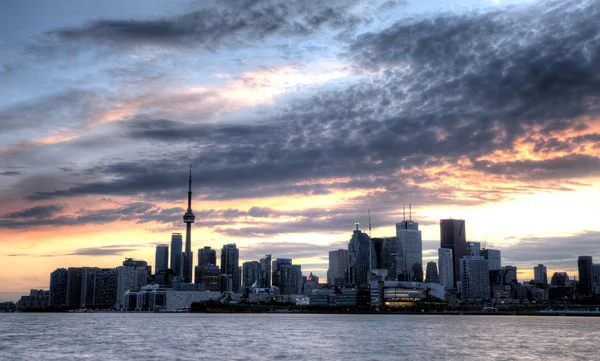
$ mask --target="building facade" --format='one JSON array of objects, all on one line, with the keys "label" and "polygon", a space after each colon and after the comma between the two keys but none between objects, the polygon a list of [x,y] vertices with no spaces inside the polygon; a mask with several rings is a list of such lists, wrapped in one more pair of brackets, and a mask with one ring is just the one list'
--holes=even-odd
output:
[{"label": "building facade", "polygon": [[157,274],[161,271],[167,270],[169,268],[168,264],[169,260],[169,246],[167,245],[159,245],[156,247],[155,258],[155,268],[154,272]]},{"label": "building facade", "polygon": [[437,264],[432,261],[427,263],[426,274],[426,283],[439,283],[439,278]]},{"label": "building facade", "polygon": [[537,283],[546,285],[548,284],[547,271],[547,267],[542,264],[538,264],[538,265],[534,267],[534,282]]},{"label": "building facade", "polygon": [[349,255],[348,250],[344,249],[339,249],[337,250],[329,251],[329,267],[327,273],[327,282],[329,286],[341,286],[345,281],[345,273],[349,263]]},{"label": "building facade", "polygon": [[227,244],[223,246],[221,254],[221,274],[231,276],[231,290],[236,293],[239,292],[240,286],[241,285],[239,265],[239,251],[235,244]]},{"label": "building facade", "polygon": [[490,289],[489,274],[488,261],[480,256],[465,256],[460,260],[461,282],[461,298],[467,300],[487,300],[490,296]]},{"label": "building facade", "polygon": [[579,276],[578,291],[579,295],[584,296],[591,296],[593,293],[593,264],[591,256],[578,256],[578,268]]},{"label": "building facade", "polygon": [[242,286],[249,287],[253,287],[257,288],[260,287],[261,263],[257,261],[248,261],[243,263],[242,268]]},{"label": "building facade", "polygon": [[182,263],[182,237],[181,233],[172,233],[171,238],[171,250],[170,263],[170,267],[174,272],[176,277],[182,277],[183,268]]},{"label": "building facade", "polygon": [[198,250],[198,266],[216,265],[216,250],[215,250],[208,246],[206,246]]},{"label": "building facade", "polygon": [[407,221],[403,221],[396,224],[396,236],[400,244],[400,248],[402,253],[403,267],[402,273],[408,276],[408,280],[412,282],[422,282],[423,280],[422,241],[421,232],[418,228],[418,223],[411,220]]},{"label": "building facade", "polygon": [[452,249],[440,248],[438,251],[439,280],[439,283],[447,289],[455,289],[456,287],[454,280],[453,260]]},{"label": "building facade", "polygon": [[494,271],[498,270],[502,267],[501,258],[501,252],[500,250],[490,249],[483,249],[480,253],[488,262],[490,271]]},{"label": "building facade", "polygon": [[452,249],[453,265],[453,274],[454,282],[460,282],[460,260],[465,256],[467,252],[465,220],[446,219],[442,219],[440,222],[440,236],[441,244],[440,248]]},{"label": "building facade", "polygon": [[67,294],[68,274],[68,270],[64,268],[58,268],[50,274],[49,304],[49,306],[62,306],[67,304]]},{"label": "building facade", "polygon": [[368,283],[371,270],[375,269],[376,261],[376,253],[372,242],[370,238],[367,234],[360,231],[358,227],[358,222],[356,222],[356,228],[348,245],[349,259],[349,264],[347,274],[347,279],[349,283],[357,285]]}]

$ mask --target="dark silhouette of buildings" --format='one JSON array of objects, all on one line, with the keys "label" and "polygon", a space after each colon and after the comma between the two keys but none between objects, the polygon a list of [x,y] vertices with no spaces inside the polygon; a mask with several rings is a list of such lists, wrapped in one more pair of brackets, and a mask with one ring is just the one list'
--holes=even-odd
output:
[{"label": "dark silhouette of buildings", "polygon": [[205,246],[205,247],[198,250],[198,266],[215,265],[216,265],[216,250],[213,249],[209,246]]},{"label": "dark silhouette of buildings", "polygon": [[578,269],[579,275],[578,292],[580,296],[591,296],[593,292],[593,274],[592,276],[593,267],[592,256],[578,256]]},{"label": "dark silhouette of buildings", "polygon": [[171,238],[171,247],[170,268],[174,272],[176,277],[182,277],[182,237],[181,233],[172,233]]},{"label": "dark silhouette of buildings", "polygon": [[239,292],[240,284],[239,253],[239,248],[238,250],[235,243],[233,244],[227,244],[223,246],[221,253],[221,275],[230,275],[231,279],[231,291],[236,293]]},{"label": "dark silhouette of buildings", "polygon": [[49,306],[61,306],[67,304],[67,295],[68,273],[67,269],[63,268],[59,268],[50,274],[49,302]]}]

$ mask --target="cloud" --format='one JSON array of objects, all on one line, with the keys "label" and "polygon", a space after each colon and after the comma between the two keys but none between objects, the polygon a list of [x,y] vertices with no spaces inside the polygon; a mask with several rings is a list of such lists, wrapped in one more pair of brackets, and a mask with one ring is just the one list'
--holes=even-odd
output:
[{"label": "cloud", "polygon": [[122,255],[127,252],[131,252],[138,251],[138,248],[133,247],[129,246],[120,246],[103,246],[99,247],[83,248],[77,249],[72,252],[64,255],[75,256],[117,256]]},{"label": "cloud", "polygon": [[0,176],[17,176],[22,174],[21,172],[15,171],[7,171],[5,172],[0,172]]},{"label": "cloud", "polygon": [[223,45],[238,46],[249,41],[261,40],[270,35],[277,34],[288,36],[306,36],[324,28],[343,29],[354,26],[362,20],[348,13],[348,9],[352,3],[337,1],[282,2],[276,1],[230,1],[226,2],[207,3],[205,7],[192,10],[180,15],[141,20],[137,19],[123,20],[108,19],[89,22],[83,27],[55,30],[49,33],[67,41],[79,41],[120,46],[158,45],[167,47],[178,46],[190,46],[215,50]]},{"label": "cloud", "polygon": [[20,219],[25,218],[43,219],[52,217],[61,212],[67,207],[62,204],[50,204],[52,205],[37,206],[30,208],[25,209],[20,211],[8,213],[0,216],[0,218]]}]

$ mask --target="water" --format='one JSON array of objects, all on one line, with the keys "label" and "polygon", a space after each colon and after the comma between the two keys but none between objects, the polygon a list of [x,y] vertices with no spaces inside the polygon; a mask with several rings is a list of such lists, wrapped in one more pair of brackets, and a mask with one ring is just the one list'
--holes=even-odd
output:
[{"label": "water", "polygon": [[35,360],[243,360],[511,360],[599,360],[600,318],[569,317],[477,316],[273,314],[158,314],[136,313],[40,314],[23,313],[19,314],[0,314],[0,361]]}]

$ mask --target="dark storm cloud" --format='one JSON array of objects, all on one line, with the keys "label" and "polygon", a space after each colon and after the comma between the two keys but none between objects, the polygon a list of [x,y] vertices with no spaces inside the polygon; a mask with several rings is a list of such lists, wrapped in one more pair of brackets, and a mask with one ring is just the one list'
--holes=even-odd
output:
[{"label": "dark storm cloud", "polygon": [[161,224],[173,224],[179,221],[184,212],[183,208],[176,207],[170,208],[161,208],[149,203],[143,202],[134,202],[108,209],[98,210],[79,210],[76,215],[56,215],[64,210],[67,206],[61,205],[38,206],[19,211],[0,215],[0,228],[17,229],[26,229],[45,226],[66,226],[99,225],[119,221],[134,221],[139,224],[154,222]]},{"label": "dark storm cloud", "polygon": [[13,171],[7,171],[5,172],[0,172],[0,176],[17,176],[22,174],[21,172]]},{"label": "dark storm cloud", "polygon": [[165,46],[183,45],[205,47],[213,50],[224,44],[232,45],[250,40],[258,40],[275,33],[291,36],[300,35],[305,36],[325,27],[343,29],[356,26],[361,20],[347,13],[350,2],[303,1],[293,2],[263,1],[231,1],[229,2],[217,2],[211,7],[210,3],[204,8],[191,11],[182,15],[148,20],[99,20],[90,22],[83,27],[63,29],[52,32],[61,38],[70,41],[88,41],[105,44],[123,44],[127,45],[158,44]]},{"label": "dark storm cloud", "polygon": [[[168,157],[136,162],[121,162],[95,167],[93,172],[108,179],[51,191],[39,191],[28,196],[29,201],[91,194],[144,195],[170,198],[181,197],[185,183],[184,164],[194,163],[196,188],[209,199],[247,198],[295,194],[320,194],[353,188],[380,189],[369,194],[384,201],[392,195],[402,193],[426,203],[473,204],[504,200],[507,195],[500,190],[481,192],[471,191],[467,198],[453,196],[460,190],[442,186],[437,192],[421,187],[424,183],[444,182],[444,174],[431,175],[423,171],[448,164],[455,165],[464,157],[469,158],[475,169],[493,175],[508,175],[531,180],[564,180],[569,170],[576,171],[568,177],[573,179],[597,174],[597,159],[576,153],[543,163],[533,161],[493,164],[477,159],[496,151],[514,153],[516,139],[536,133],[550,138],[553,132],[585,129],[587,125],[576,117],[597,115],[600,95],[600,23],[595,21],[600,15],[600,3],[578,3],[572,2],[548,3],[493,12],[459,15],[447,14],[398,22],[382,32],[363,34],[349,47],[344,57],[352,61],[357,71],[370,73],[369,78],[340,90],[323,90],[313,97],[295,100],[258,124],[190,124],[169,120],[138,119],[124,124],[126,136],[136,142],[149,141],[165,144],[185,144],[191,148],[183,152],[174,151]],[[330,182],[335,177],[349,180]],[[465,170],[473,170],[468,165],[460,165]]]},{"label": "dark storm cloud", "polygon": [[487,161],[476,162],[473,168],[489,173],[503,175],[508,177],[532,181],[541,180],[557,179],[580,178],[600,176],[600,158],[581,154],[576,154],[567,156],[544,160],[522,160],[511,162],[502,162],[494,163]]},{"label": "dark storm cloud", "polygon": [[543,262],[549,268],[561,270],[576,269],[578,256],[585,255],[591,256],[597,260],[600,256],[600,250],[597,245],[600,244],[600,232],[586,231],[581,233],[570,236],[552,237],[534,237],[524,238],[509,246],[505,245],[501,246],[503,262],[504,265],[513,265],[526,267],[531,270],[533,266]]},{"label": "dark storm cloud", "polygon": [[61,204],[51,204],[53,205],[37,206],[30,208],[25,209],[20,211],[8,213],[0,216],[0,218],[20,219],[25,218],[30,218],[41,219],[48,218],[52,217],[61,212],[67,207]]}]

